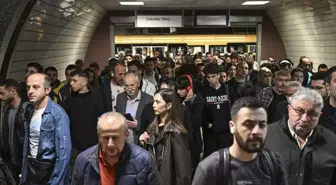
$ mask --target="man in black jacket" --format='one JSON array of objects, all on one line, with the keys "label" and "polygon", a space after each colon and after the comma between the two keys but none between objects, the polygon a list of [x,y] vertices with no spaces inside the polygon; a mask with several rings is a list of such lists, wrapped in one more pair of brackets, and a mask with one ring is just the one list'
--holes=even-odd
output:
[{"label": "man in black jacket", "polygon": [[286,171],[284,167],[284,164],[280,156],[267,150],[263,150],[263,147],[267,131],[267,114],[262,102],[254,97],[243,97],[245,98],[238,99],[232,107],[231,113],[230,130],[234,137],[234,142],[232,146],[219,151],[212,154],[206,158],[198,165],[192,185],[238,185],[242,184],[279,185],[287,185],[286,176]]},{"label": "man in black jacket", "polygon": [[0,83],[0,100],[5,103],[2,114],[2,119],[0,123],[0,162],[7,166],[17,184],[20,178],[19,175],[21,173],[23,153],[23,143],[25,132],[25,128],[27,125],[27,121],[26,116],[32,109],[33,111],[33,106],[27,102],[21,99],[20,94],[19,88],[19,84],[15,80],[11,79],[6,79]]},{"label": "man in black jacket", "polygon": [[306,89],[302,89],[297,92],[289,99],[288,112],[288,119],[283,119],[270,125],[266,139],[266,146],[272,150],[272,151],[280,153],[284,159],[288,173],[288,179],[289,185],[315,185],[336,184],[336,149],[334,145],[336,142],[336,135],[329,130],[319,125],[318,124],[319,119],[323,105],[323,100],[320,94],[314,90]]}]

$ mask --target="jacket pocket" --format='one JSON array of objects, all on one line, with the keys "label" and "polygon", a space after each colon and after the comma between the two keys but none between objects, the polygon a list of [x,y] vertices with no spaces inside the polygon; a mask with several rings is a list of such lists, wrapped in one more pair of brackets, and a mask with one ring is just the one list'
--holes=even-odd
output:
[{"label": "jacket pocket", "polygon": [[41,136],[42,142],[49,142],[53,143],[54,142],[55,126],[54,124],[45,124],[47,125],[42,125],[40,130],[40,134]]}]

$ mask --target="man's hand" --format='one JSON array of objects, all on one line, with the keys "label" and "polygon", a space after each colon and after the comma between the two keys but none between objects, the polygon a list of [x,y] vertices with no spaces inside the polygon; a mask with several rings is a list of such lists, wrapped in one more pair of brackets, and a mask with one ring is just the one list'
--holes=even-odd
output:
[{"label": "man's hand", "polygon": [[128,127],[131,128],[137,128],[137,124],[138,124],[137,120],[134,118],[133,117],[134,121],[131,121],[127,120]]}]

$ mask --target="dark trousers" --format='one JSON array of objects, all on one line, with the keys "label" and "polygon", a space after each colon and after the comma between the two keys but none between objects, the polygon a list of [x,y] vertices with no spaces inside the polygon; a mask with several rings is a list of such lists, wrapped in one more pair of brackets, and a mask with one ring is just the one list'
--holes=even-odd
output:
[{"label": "dark trousers", "polygon": [[231,146],[233,142],[233,138],[231,133],[215,133],[210,131],[206,131],[203,133],[204,147],[204,151],[203,158],[205,158],[210,155],[214,152],[222,148],[230,147]]}]

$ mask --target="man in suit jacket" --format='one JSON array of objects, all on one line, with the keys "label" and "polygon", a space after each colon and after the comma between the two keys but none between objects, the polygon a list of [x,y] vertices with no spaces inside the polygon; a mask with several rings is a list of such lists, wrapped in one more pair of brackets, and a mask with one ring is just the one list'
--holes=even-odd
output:
[{"label": "man in suit jacket", "polygon": [[141,91],[140,90],[140,79],[138,75],[133,73],[126,73],[124,79],[125,91],[122,93],[118,94],[117,98],[116,111],[122,114],[130,114],[134,120],[130,120],[127,116],[128,121],[127,122],[130,129],[129,131],[129,135],[128,142],[132,142],[138,144],[138,142],[139,144],[137,131],[139,130],[140,124],[140,120],[142,112],[146,104],[152,103],[153,101],[153,97]]}]

